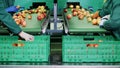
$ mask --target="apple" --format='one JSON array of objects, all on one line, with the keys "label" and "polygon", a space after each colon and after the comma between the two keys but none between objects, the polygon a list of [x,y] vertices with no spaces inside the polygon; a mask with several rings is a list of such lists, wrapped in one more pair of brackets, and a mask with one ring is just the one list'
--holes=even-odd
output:
[{"label": "apple", "polygon": [[35,13],[38,13],[38,10],[36,8]]},{"label": "apple", "polygon": [[17,5],[16,8],[19,9],[20,7],[20,5]]},{"label": "apple", "polygon": [[35,13],[35,9],[30,10],[33,12],[31,13]]},{"label": "apple", "polygon": [[87,12],[86,17],[90,17],[92,16],[88,13]]},{"label": "apple", "polygon": [[42,13],[42,10],[38,10],[39,13]]},{"label": "apple", "polygon": [[41,16],[37,16],[37,20],[40,20],[38,21],[42,20],[42,17]]},{"label": "apple", "polygon": [[89,17],[87,18],[88,22],[91,22],[93,20],[91,19],[93,18]]},{"label": "apple", "polygon": [[79,9],[78,14],[81,14],[81,10],[80,11]]},{"label": "apple", "polygon": [[26,27],[27,24],[25,20],[20,24],[24,27]]},{"label": "apple", "polygon": [[28,13],[31,14],[32,13],[29,9]]},{"label": "apple", "polygon": [[25,14],[26,13],[30,12],[28,10],[24,10]]},{"label": "apple", "polygon": [[93,14],[90,14],[91,17],[93,17]]},{"label": "apple", "polygon": [[38,6],[37,9],[41,9],[41,6]]},{"label": "apple", "polygon": [[77,12],[77,10],[76,9],[72,9],[72,12]]},{"label": "apple", "polygon": [[31,15],[28,15],[28,18],[29,20],[33,18],[32,17]]},{"label": "apple", "polygon": [[85,10],[83,13],[86,17],[87,13]]},{"label": "apple", "polygon": [[67,9],[64,9],[65,14],[67,11]]},{"label": "apple", "polygon": [[84,12],[86,10],[83,8],[80,10]]},{"label": "apple", "polygon": [[45,9],[45,6],[41,6],[41,9]]},{"label": "apple", "polygon": [[22,19],[23,17],[22,16],[18,16],[18,19]]},{"label": "apple", "polygon": [[47,17],[46,13],[43,13],[45,19],[46,15]]},{"label": "apple", "polygon": [[44,13],[40,14],[42,19],[45,18],[44,14],[42,14]]},{"label": "apple", "polygon": [[27,24],[25,20],[26,19],[19,19],[21,20],[20,24],[24,27],[26,27],[26,23]]},{"label": "apple", "polygon": [[94,47],[98,47],[98,44],[94,44]]},{"label": "apple", "polygon": [[77,16],[79,17],[78,18],[81,20],[83,20],[84,16],[85,15],[81,14]]},{"label": "apple", "polygon": [[45,9],[43,9],[43,11],[45,14],[47,10]]},{"label": "apple", "polygon": [[71,9],[75,7],[72,5],[70,5],[69,8],[71,8]]},{"label": "apple", "polygon": [[93,25],[97,25],[97,19],[93,19],[92,22]]},{"label": "apple", "polygon": [[39,21],[43,19],[44,18],[44,14],[40,14],[37,16],[37,20],[39,20]]},{"label": "apple", "polygon": [[94,44],[88,44],[85,46],[90,47],[94,47]]},{"label": "apple", "polygon": [[78,13],[78,15],[84,15],[83,11],[79,10]]},{"label": "apple", "polygon": [[14,19],[17,25],[18,24],[19,25],[21,21],[19,20],[21,19],[16,18],[18,19]]},{"label": "apple", "polygon": [[78,5],[76,5],[76,9],[80,9],[80,6]]},{"label": "apple", "polygon": [[22,43],[14,43],[13,46],[20,47],[25,45]]},{"label": "apple", "polygon": [[15,15],[14,14],[13,19],[16,19],[18,17]]},{"label": "apple", "polygon": [[101,18],[99,16],[97,19],[97,24],[99,24],[101,20]]},{"label": "apple", "polygon": [[98,42],[103,42],[103,40],[99,40]]},{"label": "apple", "polygon": [[88,47],[91,45],[89,44],[85,45]]},{"label": "apple", "polygon": [[26,14],[24,13],[23,13],[20,15],[24,18],[26,18]]},{"label": "apple", "polygon": [[70,15],[69,13],[67,16],[67,19],[71,19],[72,17],[71,13]]},{"label": "apple", "polygon": [[73,12],[72,15],[75,16],[79,13],[76,12]]},{"label": "apple", "polygon": [[94,47],[94,44],[90,44],[90,47]]}]

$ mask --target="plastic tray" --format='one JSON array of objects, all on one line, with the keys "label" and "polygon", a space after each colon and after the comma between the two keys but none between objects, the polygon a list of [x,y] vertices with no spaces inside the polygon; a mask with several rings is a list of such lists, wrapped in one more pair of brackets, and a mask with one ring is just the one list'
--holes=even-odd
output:
[{"label": "plastic tray", "polygon": [[[13,61],[28,62],[48,62],[48,60],[50,52],[50,36],[35,36],[35,40],[30,42],[25,41],[21,41],[19,40],[18,42],[18,37],[16,36],[10,36],[12,37],[8,36],[0,36],[0,62],[5,61],[11,61],[15,62]],[[15,44],[23,44],[23,46],[15,46]]]}]

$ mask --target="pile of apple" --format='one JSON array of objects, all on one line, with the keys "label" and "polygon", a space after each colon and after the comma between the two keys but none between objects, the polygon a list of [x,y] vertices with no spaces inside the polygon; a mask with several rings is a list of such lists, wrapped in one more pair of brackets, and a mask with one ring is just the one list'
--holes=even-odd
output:
[{"label": "pile of apple", "polygon": [[38,6],[36,9],[24,10],[20,12],[16,13],[13,15],[13,19],[15,20],[16,24],[23,26],[21,27],[26,27],[27,24],[25,20],[26,18],[30,20],[32,19],[32,14],[37,14],[37,17],[36,17],[38,21],[40,21],[46,17],[46,11],[45,6]]},{"label": "pile of apple", "polygon": [[[76,16],[80,19],[78,20],[83,20],[84,18],[85,17],[86,17],[88,22],[92,22],[93,25],[98,25],[101,19],[100,17],[94,18],[92,18],[93,14],[83,8],[79,8],[81,7],[78,5],[75,6],[75,7],[72,5],[69,6],[69,7],[71,11],[72,12],[66,15],[66,16],[69,21],[73,16]],[[63,12],[67,13],[68,9],[67,8],[63,10],[65,11]]]}]

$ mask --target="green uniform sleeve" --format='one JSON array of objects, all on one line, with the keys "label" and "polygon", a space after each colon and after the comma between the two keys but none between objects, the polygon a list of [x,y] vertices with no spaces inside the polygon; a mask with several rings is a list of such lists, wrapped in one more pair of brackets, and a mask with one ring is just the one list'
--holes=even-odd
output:
[{"label": "green uniform sleeve", "polygon": [[118,29],[119,27],[120,29],[120,0],[118,3],[118,0],[116,0],[116,4],[114,1],[113,4],[114,2],[112,9],[111,10],[111,14],[109,15],[111,15],[109,20],[104,23],[104,27],[105,29],[113,31]]},{"label": "green uniform sleeve", "polygon": [[16,0],[6,0],[8,4],[8,6],[13,6],[15,1]]},{"label": "green uniform sleeve", "polygon": [[[4,7],[8,6],[13,5],[14,1],[13,3],[14,0],[0,0],[0,19],[3,23],[6,27],[7,26],[10,31],[16,34],[17,34],[22,31],[20,27],[16,24],[11,15],[12,14],[7,13],[5,10],[6,8]],[[12,3],[8,5],[7,3],[11,3],[10,2]]]},{"label": "green uniform sleeve", "polygon": [[106,15],[111,14],[109,13],[110,11],[109,10],[104,8],[105,9],[100,10],[99,15],[101,17],[105,16]]},{"label": "green uniform sleeve", "polygon": [[16,34],[17,34],[22,31],[21,29],[15,22],[12,18],[12,16],[3,9],[0,8],[0,19],[3,23],[3,24],[7,26],[10,31]]},{"label": "green uniform sleeve", "polygon": [[99,12],[99,16],[102,17],[106,15],[110,14],[111,9],[112,5],[111,3],[112,1],[111,0],[107,0],[104,4],[102,8]]}]

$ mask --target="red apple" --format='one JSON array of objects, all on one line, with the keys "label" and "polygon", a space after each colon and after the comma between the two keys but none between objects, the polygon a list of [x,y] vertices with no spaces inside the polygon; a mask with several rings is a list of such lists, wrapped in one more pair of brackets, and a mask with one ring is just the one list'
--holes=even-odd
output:
[{"label": "red apple", "polygon": [[65,14],[67,11],[67,9],[64,9]]},{"label": "red apple", "polygon": [[16,23],[16,24],[20,24],[21,20],[20,22],[20,19],[16,18],[17,19],[14,19]]},{"label": "red apple", "polygon": [[72,15],[75,16],[79,13],[76,12],[73,12]]},{"label": "red apple", "polygon": [[71,19],[72,17],[71,13],[70,15],[69,13],[67,16],[67,19]]},{"label": "red apple", "polygon": [[26,19],[20,19],[21,21],[21,25],[24,27],[26,27],[26,23],[27,24],[25,20]]},{"label": "red apple", "polygon": [[15,15],[14,14],[13,19],[16,19],[18,17]]},{"label": "red apple", "polygon": [[94,44],[94,47],[98,47],[98,44]]},{"label": "red apple", "polygon": [[44,14],[40,14],[37,16],[37,20],[39,20],[39,21],[43,19],[44,18]]},{"label": "red apple", "polygon": [[80,14],[82,15],[78,15],[78,17],[81,21],[82,19],[83,21],[84,15]]}]

